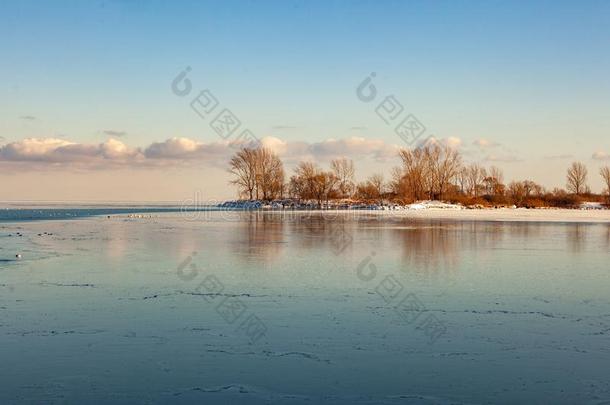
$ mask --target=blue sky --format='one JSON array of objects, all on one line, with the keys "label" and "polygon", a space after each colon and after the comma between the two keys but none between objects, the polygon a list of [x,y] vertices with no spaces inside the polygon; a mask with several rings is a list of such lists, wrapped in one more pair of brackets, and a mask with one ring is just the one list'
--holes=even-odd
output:
[{"label": "blue sky", "polygon": [[[565,169],[572,159],[589,163],[593,187],[597,184],[596,171],[603,160],[591,159],[594,152],[610,153],[610,2],[541,2],[293,1],[158,2],[128,1],[68,2],[0,1],[0,47],[2,51],[0,105],[0,144],[31,138],[58,138],[85,144],[105,142],[109,135],[103,131],[125,132],[120,141],[137,148],[177,136],[204,142],[218,142],[218,136],[188,108],[188,103],[171,93],[170,82],[186,66],[193,68],[190,77],[196,90],[208,88],[259,137],[272,136],[287,142],[317,142],[356,136],[398,144],[402,141],[375,114],[373,105],[363,103],[355,97],[355,88],[370,72],[377,72],[375,84],[382,95],[394,94],[410,113],[415,114],[437,138],[458,137],[468,149],[478,139],[487,139],[497,150],[471,151],[467,158],[500,165],[510,178],[530,177],[549,186],[563,186]],[[190,189],[196,180],[191,173],[178,194]],[[216,195],[223,186],[215,184]]]}]

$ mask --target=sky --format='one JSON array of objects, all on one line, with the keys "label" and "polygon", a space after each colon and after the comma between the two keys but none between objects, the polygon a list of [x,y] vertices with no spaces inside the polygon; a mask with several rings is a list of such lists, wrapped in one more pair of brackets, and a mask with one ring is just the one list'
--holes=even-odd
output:
[{"label": "sky", "polygon": [[[605,1],[566,2],[562,1],[229,1],[218,2],[104,1],[0,1],[0,200],[105,201],[179,201],[198,197],[207,200],[236,197],[225,164],[235,149],[232,144],[244,130],[281,155],[289,170],[300,159],[313,159],[325,167],[334,156],[353,157],[359,179],[380,171],[389,179],[391,168],[399,164],[397,149],[413,146],[394,131],[403,118],[414,116],[422,129],[421,139],[431,135],[460,149],[466,161],[503,168],[506,180],[531,179],[551,188],[565,186],[565,170],[572,161],[582,161],[589,167],[589,183],[594,191],[602,191],[598,168],[610,162],[610,3]],[[214,119],[228,110],[240,124],[235,130],[213,128]],[[367,77],[375,90],[375,99],[365,102],[356,90]],[[184,80],[176,78],[187,69],[188,91]]]}]

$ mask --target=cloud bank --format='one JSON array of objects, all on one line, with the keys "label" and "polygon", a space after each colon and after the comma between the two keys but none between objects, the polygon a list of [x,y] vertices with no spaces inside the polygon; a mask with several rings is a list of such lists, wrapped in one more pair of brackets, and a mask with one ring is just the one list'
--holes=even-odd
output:
[{"label": "cloud bank", "polygon": [[[64,166],[84,168],[140,167],[201,164],[210,166],[225,167],[228,161],[239,147],[228,141],[205,142],[183,137],[174,137],[161,142],[154,142],[144,147],[131,147],[119,140],[111,138],[102,143],[96,144],[79,143],[59,138],[29,138],[0,145],[0,164],[19,164],[33,167],[48,166]],[[319,142],[285,141],[275,137],[269,136],[261,139],[261,143],[277,153],[289,164],[301,160],[311,160],[324,161],[343,156],[355,159],[373,159],[381,162],[396,158],[400,145],[389,144],[382,140],[353,137],[341,139],[329,139]],[[453,138],[452,143],[459,142]]]},{"label": "cloud bank", "polygon": [[[173,137],[160,142],[155,142],[143,147],[132,147],[113,137],[102,143],[95,144],[79,143],[59,138],[29,138],[0,145],[0,165],[6,166],[11,164],[33,169],[48,167],[70,167],[86,169],[100,169],[120,167],[167,167],[185,165],[193,166],[198,165],[222,168],[226,168],[230,158],[240,147],[225,140],[206,142],[184,137]],[[372,139],[356,136],[339,139],[332,138],[317,142],[287,141],[271,136],[261,138],[261,144],[277,153],[289,167],[302,159],[325,163],[336,157],[346,157],[356,160],[367,159],[382,163],[386,162],[397,163],[398,151],[408,146],[400,143],[392,144],[380,139]],[[423,144],[435,143],[449,146],[459,150],[466,156],[477,154],[483,161],[508,163],[523,161],[515,153],[504,148],[500,144],[482,139],[466,144],[460,138],[452,137],[437,139],[430,137],[423,141]],[[603,152],[596,152],[592,157],[597,160],[610,160],[610,155]],[[470,145],[480,150],[476,154]]]},{"label": "cloud bank", "polygon": [[97,144],[81,144],[55,138],[28,138],[23,140],[9,143],[0,147],[0,162],[25,162],[42,164],[43,163],[56,165],[77,163],[92,164],[99,164],[105,161],[110,161],[124,164],[141,160],[141,153],[138,149],[129,147],[123,143],[114,139],[110,139],[103,143]]}]

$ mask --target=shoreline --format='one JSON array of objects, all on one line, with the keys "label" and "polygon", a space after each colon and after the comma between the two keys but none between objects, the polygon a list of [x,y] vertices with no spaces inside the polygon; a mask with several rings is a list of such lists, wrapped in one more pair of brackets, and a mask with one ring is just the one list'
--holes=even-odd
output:
[{"label": "shoreline", "polygon": [[[34,216],[0,218],[0,223],[13,223],[37,221],[56,221],[95,218],[114,218],[137,219],[157,218],[175,214],[186,220],[197,221],[204,220],[211,215],[223,217],[229,221],[235,220],[237,215],[249,214],[254,215],[268,215],[288,219],[292,217],[303,219],[309,215],[321,216],[328,220],[334,219],[334,217],[349,218],[375,217],[389,219],[432,219],[474,221],[516,222],[578,223],[610,223],[610,210],[595,210],[552,208],[534,208],[530,209],[522,208],[493,208],[471,209],[434,208],[397,210],[347,209],[232,209],[213,207],[179,207],[160,210],[143,208],[134,208],[112,212],[91,210],[84,210],[78,214],[71,214],[67,216],[56,216],[57,212],[51,208],[46,215]],[[45,210],[35,210],[40,213]]]},{"label": "shoreline", "polygon": [[[305,216],[309,214],[313,214],[331,217],[339,215],[343,217],[348,216],[355,218],[365,216],[369,216],[389,218],[436,219],[449,219],[475,221],[522,222],[576,223],[610,223],[610,210],[547,209],[513,209],[507,208],[491,209],[443,209],[429,208],[420,210],[289,210],[261,210],[239,211],[263,214],[293,216]],[[224,212],[239,212],[228,210]]]}]

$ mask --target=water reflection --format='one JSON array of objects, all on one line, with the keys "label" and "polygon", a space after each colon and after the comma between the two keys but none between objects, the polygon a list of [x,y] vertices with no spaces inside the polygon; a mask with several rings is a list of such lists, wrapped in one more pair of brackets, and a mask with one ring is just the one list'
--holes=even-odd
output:
[{"label": "water reflection", "polygon": [[442,269],[453,269],[459,266],[459,256],[460,230],[452,226],[448,226],[440,224],[420,224],[404,229],[395,229],[391,231],[393,235],[399,242],[402,254],[402,271],[409,271],[413,270],[417,272],[438,271]]},{"label": "water reflection", "polygon": [[278,259],[282,252],[284,244],[287,243],[284,231],[285,223],[282,219],[264,212],[251,212],[242,214],[241,221],[237,222],[237,227],[234,239],[231,244],[234,251],[238,257],[246,261],[260,261],[264,263],[270,263]]},{"label": "water reflection", "polygon": [[573,253],[578,253],[582,252],[586,242],[588,225],[579,224],[575,224],[569,228],[566,233],[567,245],[569,251]]},{"label": "water reflection", "polygon": [[[430,272],[451,271],[459,267],[461,259],[465,252],[482,260],[491,259],[496,248],[521,249],[536,241],[546,238],[553,240],[559,235],[564,234],[571,252],[581,252],[587,243],[588,233],[593,224],[547,224],[535,222],[505,222],[433,220],[406,218],[382,218],[373,215],[347,216],[314,213],[286,216],[273,213],[253,212],[241,214],[239,220],[232,223],[236,226],[235,233],[230,236],[230,243],[235,253],[243,260],[269,263],[275,261],[288,249],[318,250],[320,254],[355,255],[377,249],[395,250],[401,253],[398,258],[404,271]],[[605,238],[610,244],[610,226],[605,228]]]},{"label": "water reflection", "polygon": [[460,267],[465,259],[483,262],[496,259],[498,250],[528,250],[533,248],[562,249],[572,253],[581,253],[593,244],[606,249],[610,246],[610,225],[521,222],[504,222],[419,219],[400,217],[381,217],[375,214],[341,215],[334,213],[294,213],[278,215],[274,212],[237,212],[229,219],[217,213],[203,221],[172,217],[135,221],[96,219],[94,225],[98,230],[96,235],[83,235],[76,223],[53,223],[55,236],[36,239],[47,247],[66,250],[64,240],[69,239],[71,250],[102,251],[115,265],[140,247],[149,252],[151,262],[162,260],[176,263],[194,251],[219,256],[226,252],[239,261],[266,265],[291,260],[295,254],[314,252],[315,256],[324,260],[357,262],[374,250],[403,271],[429,273],[451,272]]}]

